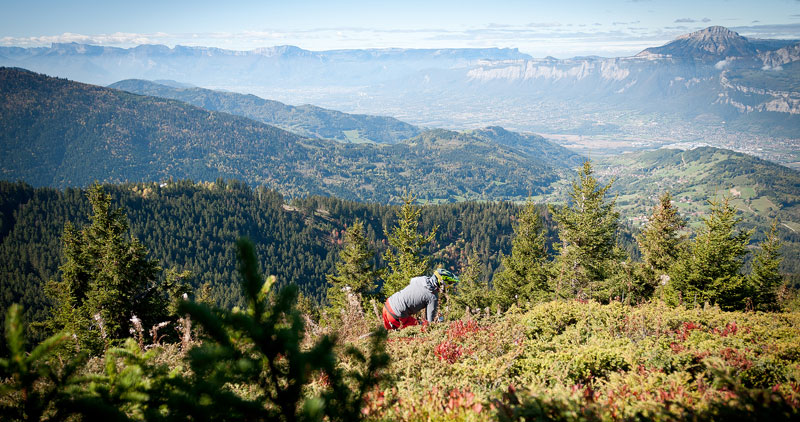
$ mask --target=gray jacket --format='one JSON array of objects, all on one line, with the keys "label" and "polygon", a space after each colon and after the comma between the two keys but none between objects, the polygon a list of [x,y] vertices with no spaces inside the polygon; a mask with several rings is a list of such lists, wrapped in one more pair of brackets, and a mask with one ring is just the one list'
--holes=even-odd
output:
[{"label": "gray jacket", "polygon": [[411,279],[408,286],[389,297],[388,301],[389,305],[396,315],[401,318],[406,317],[426,308],[426,318],[428,322],[433,322],[436,315],[438,304],[439,283],[435,276],[419,276]]}]

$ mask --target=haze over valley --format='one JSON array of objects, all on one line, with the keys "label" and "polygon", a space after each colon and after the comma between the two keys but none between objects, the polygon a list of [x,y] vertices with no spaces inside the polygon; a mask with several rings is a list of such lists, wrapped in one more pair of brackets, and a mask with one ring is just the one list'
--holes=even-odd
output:
[{"label": "haze over valley", "polygon": [[790,166],[800,167],[800,85],[799,40],[745,38],[727,28],[716,26],[689,33],[665,45],[648,48],[631,57],[534,58],[515,49],[392,49],[311,51],[289,46],[242,51],[213,48],[146,45],[128,49],[75,44],[54,44],[48,48],[0,48],[0,65],[17,66],[51,75],[94,84],[109,85],[125,79],[177,81],[177,85],[250,94],[295,105],[310,104],[350,113],[390,116],[417,126],[461,130],[497,125],[514,131],[535,132],[592,157],[664,146],[683,148],[706,145],[736,150]]}]

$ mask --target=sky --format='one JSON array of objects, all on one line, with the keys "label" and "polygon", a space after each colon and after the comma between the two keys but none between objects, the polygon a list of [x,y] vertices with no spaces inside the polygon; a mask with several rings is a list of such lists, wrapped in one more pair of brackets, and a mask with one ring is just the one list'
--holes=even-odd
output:
[{"label": "sky", "polygon": [[499,47],[516,48],[535,57],[552,56],[562,58],[585,55],[596,55],[609,57],[633,55],[645,48],[664,44],[679,35],[713,25],[726,26],[747,37],[800,39],[800,0],[572,0],[416,1],[348,0],[330,1],[282,0],[225,1],[141,0],[120,2],[113,0],[0,0],[0,46],[49,46],[54,42],[71,42],[122,47],[149,44],[203,46],[242,50],[279,45],[293,45],[310,50],[377,48],[470,48]]}]

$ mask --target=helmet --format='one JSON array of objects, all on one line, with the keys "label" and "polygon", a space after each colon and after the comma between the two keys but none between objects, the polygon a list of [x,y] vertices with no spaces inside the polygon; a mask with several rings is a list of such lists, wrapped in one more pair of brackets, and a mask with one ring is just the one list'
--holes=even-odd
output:
[{"label": "helmet", "polygon": [[440,285],[442,285],[446,287],[450,287],[454,285],[459,282],[458,277],[451,272],[444,269],[440,268],[434,271],[434,275],[438,280]]}]

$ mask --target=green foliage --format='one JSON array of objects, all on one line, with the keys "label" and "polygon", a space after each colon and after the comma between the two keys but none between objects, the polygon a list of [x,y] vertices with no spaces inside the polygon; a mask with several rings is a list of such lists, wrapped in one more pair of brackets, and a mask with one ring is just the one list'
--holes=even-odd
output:
[{"label": "green foliage", "polygon": [[646,268],[657,277],[663,274],[667,274],[669,270],[681,254],[682,243],[687,239],[681,232],[685,227],[685,220],[679,216],[678,211],[672,204],[672,198],[669,192],[665,192],[659,198],[659,203],[654,207],[647,224],[637,239]]},{"label": "green foliage", "polygon": [[485,280],[480,260],[476,252],[473,252],[468,261],[467,267],[460,275],[460,281],[456,287],[455,292],[452,296],[447,295],[447,299],[459,315],[468,309],[472,311],[481,311],[490,307],[495,302],[494,293],[490,288],[489,284]]},{"label": "green foliage", "polygon": [[747,289],[745,276],[741,274],[743,260],[752,231],[739,231],[736,226],[741,222],[741,217],[737,217],[737,210],[730,205],[729,198],[724,197],[719,200],[711,200],[711,214],[703,219],[704,225],[690,245],[688,255],[675,266],[668,288],[672,295],[680,294],[683,302],[689,304],[701,304],[707,301],[718,304],[724,309],[745,309]]},{"label": "green foliage", "polygon": [[397,213],[397,222],[395,226],[387,236],[390,247],[386,251],[384,258],[389,268],[383,286],[383,295],[388,297],[405,287],[411,278],[426,274],[430,269],[429,257],[423,255],[424,247],[434,240],[438,226],[433,227],[427,235],[420,233],[419,228],[420,209],[414,205],[416,198],[413,194],[407,193],[403,198],[403,204]]},{"label": "green foliage", "polygon": [[[375,268],[385,267],[382,256],[387,246],[383,228],[392,225],[399,207],[316,196],[286,202],[278,192],[262,188],[252,189],[240,182],[195,183],[188,181],[107,185],[102,188],[111,195],[113,206],[123,208],[128,217],[131,236],[140,240],[164,268],[192,272],[188,281],[195,290],[195,298],[201,297],[221,307],[244,306],[238,283],[231,283],[237,270],[235,243],[239,235],[245,235],[254,241],[263,271],[276,275],[279,287],[292,280],[306,297],[317,303],[323,302],[327,290],[326,275],[333,273],[345,230],[356,220],[362,221],[369,244],[376,249]],[[57,278],[64,225],[71,221],[78,227],[86,221],[91,209],[84,190],[70,189],[59,191],[47,188],[35,188],[19,183],[0,182],[0,203],[7,201],[15,218],[7,221],[11,228],[0,245],[0,292],[0,312],[15,302],[24,304],[28,321],[41,321],[46,317],[51,303],[40,293],[47,280]],[[478,252],[485,281],[489,280],[500,265],[501,254],[511,252],[512,216],[519,212],[519,207],[510,202],[463,202],[454,204],[420,206],[420,231],[427,232],[438,226],[435,242],[428,244],[423,253],[443,266],[461,274],[472,250]],[[543,213],[548,233],[553,233],[553,223]],[[41,340],[41,331],[33,333]]]},{"label": "green foliage", "polygon": [[559,236],[562,243],[556,262],[555,291],[560,297],[578,297],[582,298],[593,297],[603,288],[602,283],[608,280],[611,275],[611,265],[613,260],[621,258],[621,253],[616,247],[616,235],[619,214],[615,209],[615,200],[606,202],[605,197],[612,184],[600,185],[594,176],[591,163],[587,160],[579,172],[579,179],[573,182],[569,205],[562,208],[550,208],[559,227]]},{"label": "green foliage", "polygon": [[660,196],[644,228],[636,239],[642,254],[643,263],[633,269],[631,274],[623,275],[635,279],[638,289],[638,296],[643,299],[649,298],[661,286],[665,284],[673,265],[681,258],[685,256],[687,239],[683,231],[685,227],[685,220],[679,216],[678,210],[672,204],[672,198],[668,190]]},{"label": "green foliage", "polygon": [[274,277],[263,280],[258,271],[258,262],[251,244],[242,240],[239,244],[242,287],[248,301],[245,311],[228,311],[193,302],[180,302],[179,310],[200,325],[203,340],[187,351],[188,343],[180,353],[175,346],[142,345],[129,337],[122,347],[109,347],[102,362],[98,357],[89,362],[76,358],[61,364],[52,357],[60,343],[72,340],[68,334],[54,336],[37,345],[29,354],[25,352],[20,306],[12,306],[6,318],[6,343],[11,356],[0,358],[0,407],[6,420],[64,420],[74,415],[90,420],[149,421],[208,420],[360,421],[365,397],[380,381],[389,358],[385,351],[385,333],[374,334],[367,354],[352,344],[337,352],[335,339],[325,336],[306,343],[303,321],[295,306],[297,289],[290,285],[273,295]]},{"label": "green foliage", "polygon": [[381,272],[375,269],[373,263],[375,253],[369,246],[365,236],[362,222],[356,221],[346,230],[342,248],[339,254],[339,259],[335,265],[335,274],[326,276],[330,286],[327,293],[327,300],[332,311],[335,315],[345,307],[346,296],[348,292],[366,299],[376,290],[376,281],[381,277]]},{"label": "green foliage", "polygon": [[552,290],[548,283],[550,267],[546,243],[546,234],[540,217],[533,202],[529,200],[520,213],[512,242],[511,255],[504,257],[502,261],[503,268],[493,280],[496,302],[500,308],[507,309],[513,304],[519,304],[529,302],[540,302],[552,298]]},{"label": "green foliage", "polygon": [[[247,300],[247,310],[239,312],[213,309],[201,304],[184,302],[180,309],[200,325],[207,338],[188,353],[191,374],[177,385],[182,389],[170,399],[169,413],[171,419],[220,420],[357,420],[360,416],[361,401],[364,394],[377,383],[380,370],[387,364],[388,358],[382,351],[382,336],[373,341],[372,352],[368,358],[352,347],[346,353],[366,365],[365,371],[345,373],[337,367],[334,351],[335,340],[324,336],[308,347],[303,347],[304,327],[300,314],[294,307],[297,295],[297,288],[291,285],[280,290],[271,302],[268,295],[276,280],[271,276],[265,283],[258,271],[258,264],[252,244],[245,240],[238,243],[243,290]],[[316,397],[306,395],[306,387],[315,375],[328,377],[331,388]]]},{"label": "green foliage", "polygon": [[77,355],[59,365],[54,357],[59,348],[73,341],[67,333],[61,333],[50,337],[38,344],[28,353],[26,349],[25,332],[21,306],[15,304],[8,309],[5,322],[4,350],[8,350],[8,356],[3,356],[0,360],[0,410],[4,420],[20,421],[61,420],[70,415],[70,403],[72,399],[68,390],[77,383],[76,374],[85,361],[84,355]]},{"label": "green foliage", "polygon": [[758,310],[775,310],[778,306],[777,293],[778,289],[783,282],[783,278],[779,271],[782,258],[780,254],[782,243],[777,235],[777,220],[775,220],[765,240],[761,243],[760,248],[753,261],[751,272],[748,277],[748,285],[751,290],[750,295],[753,302],[753,306]]},{"label": "green foliage", "polygon": [[54,331],[66,330],[76,335],[80,347],[95,353],[113,341],[127,337],[131,327],[126,323],[135,315],[149,327],[167,317],[168,293],[179,294],[182,289],[173,276],[167,286],[157,284],[157,277],[160,269],[155,262],[148,259],[144,246],[136,240],[127,240],[128,222],[121,209],[111,207],[111,199],[98,184],[89,189],[88,196],[92,207],[91,224],[78,232],[70,225],[66,225],[62,239],[63,245],[64,263],[60,268],[62,275],[61,280],[49,283],[47,290],[56,303],[55,311],[46,324]]}]

